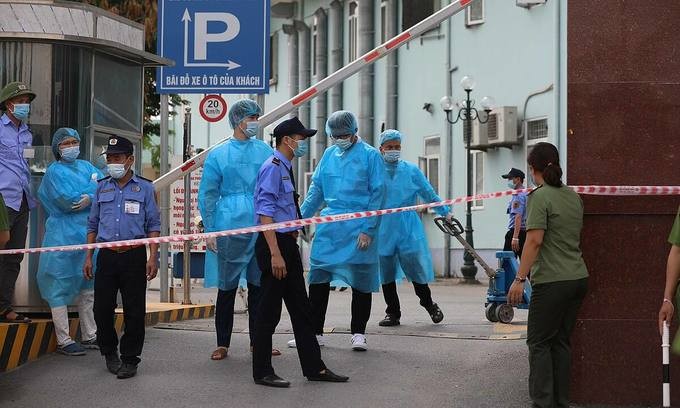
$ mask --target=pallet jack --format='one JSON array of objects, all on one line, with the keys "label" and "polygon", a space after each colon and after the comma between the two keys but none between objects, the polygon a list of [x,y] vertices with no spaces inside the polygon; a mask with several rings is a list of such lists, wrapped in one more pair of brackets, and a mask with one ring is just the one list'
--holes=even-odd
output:
[{"label": "pallet jack", "polygon": [[[464,229],[460,221],[454,218],[436,217],[434,222],[441,231],[456,238],[461,244],[473,257],[478,262],[489,278],[489,283],[485,305],[485,316],[491,322],[510,323],[514,316],[514,307],[507,303],[507,294],[517,274],[519,266],[513,251],[497,251],[496,256],[499,265],[494,271],[479,255],[476,251],[463,237]],[[531,295],[531,286],[528,279],[525,283],[522,303],[516,306],[519,309],[528,309]]]}]

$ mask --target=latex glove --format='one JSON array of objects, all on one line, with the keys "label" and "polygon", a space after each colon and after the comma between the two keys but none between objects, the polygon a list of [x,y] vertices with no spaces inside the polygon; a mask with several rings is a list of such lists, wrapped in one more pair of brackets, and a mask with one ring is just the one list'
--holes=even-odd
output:
[{"label": "latex glove", "polygon": [[217,247],[216,238],[212,237],[206,239],[206,246],[208,249],[209,250],[213,252],[217,252]]},{"label": "latex glove", "polygon": [[72,204],[72,211],[79,211],[86,208],[90,206],[91,202],[90,196],[86,194],[82,194],[80,200]]},{"label": "latex glove", "polygon": [[371,237],[364,233],[360,233],[357,240],[357,248],[361,250],[366,250],[370,245],[372,241]]},{"label": "latex glove", "polygon": [[669,326],[674,313],[674,307],[672,303],[668,302],[663,302],[660,309],[659,314],[659,320],[658,322],[660,335],[663,335],[663,327],[664,321],[668,322]]}]

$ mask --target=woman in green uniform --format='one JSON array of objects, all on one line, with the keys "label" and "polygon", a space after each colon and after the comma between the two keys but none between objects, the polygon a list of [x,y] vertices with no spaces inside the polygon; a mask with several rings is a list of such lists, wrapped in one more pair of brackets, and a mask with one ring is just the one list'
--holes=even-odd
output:
[{"label": "woman in green uniform", "polygon": [[[659,329],[661,334],[663,329],[663,322],[667,321],[669,325],[674,314],[674,310],[673,299],[676,295],[676,291],[680,280],[680,207],[668,239],[669,243],[672,245],[668,256],[666,272],[666,281],[663,299],[659,313]],[[676,337],[673,348],[675,352],[680,354],[680,332]]]},{"label": "woman in green uniform", "polygon": [[534,407],[569,407],[568,391],[570,379],[570,337],[576,321],[577,313],[587,292],[588,273],[580,249],[580,236],[583,223],[583,204],[579,195],[563,183],[557,148],[550,143],[537,143],[527,158],[529,168],[537,187],[528,197],[526,226],[527,234],[518,274],[509,292],[509,303],[514,305],[521,302],[525,281],[530,272],[532,289],[528,320],[527,344],[529,349],[529,391]]}]

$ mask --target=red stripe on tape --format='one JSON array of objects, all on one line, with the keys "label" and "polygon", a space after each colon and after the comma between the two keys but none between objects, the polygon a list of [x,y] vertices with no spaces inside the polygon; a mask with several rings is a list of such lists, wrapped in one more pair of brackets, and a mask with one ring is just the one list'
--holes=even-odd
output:
[{"label": "red stripe on tape", "polygon": [[396,47],[411,38],[411,36],[410,32],[404,32],[398,36],[388,42],[385,46],[388,50]]},{"label": "red stripe on tape", "polygon": [[195,160],[192,160],[188,162],[181,166],[180,170],[183,172],[185,172],[196,164]]},{"label": "red stripe on tape", "polygon": [[473,0],[460,0],[460,4],[461,6],[465,6]]},{"label": "red stripe on tape", "polygon": [[295,106],[299,105],[299,104],[303,103],[317,93],[317,89],[314,87],[312,87],[300,94],[292,100],[292,104]]},{"label": "red stripe on tape", "polygon": [[378,50],[375,50],[373,51],[364,57],[364,59],[366,62],[370,62],[378,58],[379,58],[380,54]]}]

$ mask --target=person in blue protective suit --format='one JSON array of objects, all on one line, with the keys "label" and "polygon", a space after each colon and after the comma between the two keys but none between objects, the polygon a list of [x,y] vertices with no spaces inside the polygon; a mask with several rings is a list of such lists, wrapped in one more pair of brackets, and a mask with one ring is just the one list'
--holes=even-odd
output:
[{"label": "person in blue protective suit", "polygon": [[[245,98],[233,104],[228,115],[230,124],[234,131],[233,137],[209,153],[205,163],[202,179],[199,188],[198,205],[206,232],[212,232],[252,226],[255,222],[254,197],[255,186],[258,172],[263,163],[273,154],[273,149],[263,141],[255,138],[259,130],[258,119],[263,112],[256,102]],[[215,315],[215,321],[217,336],[217,347],[211,355],[211,360],[221,360],[227,357],[233,326],[233,317],[235,298],[240,282],[247,282],[248,291],[249,331],[252,348],[255,328],[255,317],[259,300],[260,271],[253,253],[257,234],[242,234],[209,241],[205,264],[205,287],[218,287]],[[277,349],[272,351],[276,355],[280,354]]]},{"label": "person in blue protective suit", "polygon": [[[412,211],[383,215],[379,229],[378,248],[380,259],[380,273],[384,298],[387,305],[385,318],[379,322],[379,326],[395,326],[400,324],[401,310],[395,281],[401,280],[404,275],[413,285],[421,305],[426,309],[434,323],[443,321],[443,313],[437,304],[433,302],[428,282],[434,281],[434,272],[427,240],[423,226],[417,214]],[[389,129],[383,132],[380,138],[380,151],[384,159],[386,187],[385,208],[396,208],[415,205],[419,197],[423,202],[435,202],[442,201],[422,172],[416,165],[400,159],[402,134],[398,131]],[[447,205],[433,208],[441,216],[447,216],[450,210]]]},{"label": "person in blue protective suit", "polygon": [[[323,329],[330,291],[330,282],[335,281],[343,282],[352,288],[351,325],[352,338],[351,343],[353,351],[363,351],[367,349],[365,330],[370,315],[372,292],[377,292],[380,286],[378,253],[376,243],[379,217],[366,218],[318,225],[316,231],[310,255],[309,290],[310,301],[315,312],[315,329],[319,343],[323,344]],[[312,177],[312,183],[301,207],[302,217],[307,218],[314,215],[324,202],[326,206],[320,213],[324,216],[380,209],[384,199],[384,169],[383,160],[378,150],[363,141],[357,134],[358,130],[356,117],[351,112],[337,111],[329,117],[326,124],[326,131],[334,144],[325,151]],[[296,343],[291,339],[289,346],[294,347]]]},{"label": "person in blue protective suit", "polygon": [[[97,187],[97,180],[102,177],[102,173],[88,161],[76,159],[80,156],[80,136],[76,130],[69,128],[60,128],[54,134],[52,140],[52,150],[56,161],[48,167],[38,191],[38,197],[48,216],[45,226],[45,235],[42,243],[42,247],[81,244],[87,241],[87,223],[90,206]],[[50,305],[57,342],[57,352],[68,355],[85,355],[84,348],[97,349],[96,326],[93,313],[94,297],[94,288],[93,281],[85,279],[81,271],[87,255],[82,251],[67,251],[41,253],[37,275],[37,282],[42,298]],[[75,342],[69,335],[68,305],[77,302],[81,328],[81,343]]]}]

